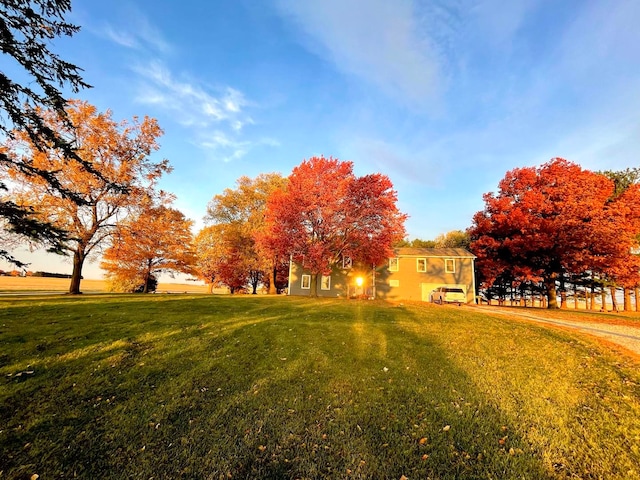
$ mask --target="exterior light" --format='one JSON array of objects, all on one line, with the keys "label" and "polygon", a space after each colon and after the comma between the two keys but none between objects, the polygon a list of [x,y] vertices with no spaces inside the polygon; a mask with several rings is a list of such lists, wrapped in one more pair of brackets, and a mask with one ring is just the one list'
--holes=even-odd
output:
[{"label": "exterior light", "polygon": [[361,277],[357,277],[356,279],[356,283],[358,287],[362,286],[363,284],[363,278]]}]

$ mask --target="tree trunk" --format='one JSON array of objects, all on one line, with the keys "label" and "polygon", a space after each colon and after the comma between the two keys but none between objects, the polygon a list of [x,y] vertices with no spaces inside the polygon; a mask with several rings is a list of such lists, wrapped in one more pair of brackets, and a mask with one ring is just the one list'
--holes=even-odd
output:
[{"label": "tree trunk", "polygon": [[318,297],[318,274],[311,274],[310,297]]},{"label": "tree trunk", "polygon": [[561,273],[560,278],[560,295],[561,301],[560,308],[562,309],[566,309],[567,307],[567,295],[565,283],[565,275]]},{"label": "tree trunk", "polygon": [[556,277],[553,273],[552,275],[544,279],[544,283],[547,295],[548,303],[547,309],[558,309],[557,297],[556,282]]},{"label": "tree trunk", "polygon": [[624,293],[623,300],[624,298],[623,309],[626,313],[632,311],[631,302],[631,291],[628,287],[624,287],[623,291]]},{"label": "tree trunk", "polygon": [[612,299],[612,310],[617,312],[618,310],[617,302],[616,297],[616,288],[615,286],[611,286],[610,288],[610,292]]},{"label": "tree trunk", "polygon": [[214,285],[212,280],[211,282],[207,284],[208,293],[210,294],[214,293],[213,292]]},{"label": "tree trunk", "polygon": [[148,293],[148,289],[149,279],[151,275],[151,260],[148,261],[147,270],[145,271],[144,278],[144,282],[143,289],[142,293],[146,294]]},{"label": "tree trunk", "polygon": [[636,312],[639,312],[640,310],[639,300],[640,294],[640,288],[636,287],[634,290],[635,304],[635,308]]},{"label": "tree trunk", "polygon": [[601,288],[601,311],[606,312],[607,310],[606,295],[606,291],[603,285]]},{"label": "tree trunk", "polygon": [[84,253],[80,248],[74,252],[73,261],[73,269],[72,273],[70,286],[68,294],[81,294],[80,287],[81,280],[82,276],[82,270],[84,261],[86,257]]},{"label": "tree trunk", "polygon": [[277,294],[276,282],[277,274],[277,259],[274,259],[274,260],[270,277],[269,288],[268,293],[271,294]]}]

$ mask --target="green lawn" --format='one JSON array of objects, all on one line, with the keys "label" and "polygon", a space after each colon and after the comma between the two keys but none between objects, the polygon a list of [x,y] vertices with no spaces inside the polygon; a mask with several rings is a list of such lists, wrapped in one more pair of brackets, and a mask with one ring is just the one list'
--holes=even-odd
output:
[{"label": "green lawn", "polygon": [[505,479],[552,479],[559,478],[640,479],[640,372],[637,365],[577,336],[526,323],[488,317],[471,308],[400,305],[364,301],[316,300],[285,297],[152,295],[148,295],[0,298],[0,478],[119,478],[248,478]]}]

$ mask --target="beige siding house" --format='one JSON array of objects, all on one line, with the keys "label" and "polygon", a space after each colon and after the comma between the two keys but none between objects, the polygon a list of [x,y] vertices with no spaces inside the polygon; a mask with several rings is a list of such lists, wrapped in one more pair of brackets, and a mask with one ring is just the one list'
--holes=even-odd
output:
[{"label": "beige siding house", "polygon": [[[324,297],[360,297],[384,299],[394,301],[405,300],[422,301],[431,302],[431,293],[437,288],[443,286],[461,288],[465,293],[469,303],[474,301],[476,294],[474,278],[474,255],[464,249],[458,248],[398,248],[386,264],[374,267],[363,267],[353,264],[348,258],[333,269],[330,275],[319,275],[317,279],[317,295]],[[312,275],[299,263],[291,262],[289,280],[289,295],[312,295]]]}]

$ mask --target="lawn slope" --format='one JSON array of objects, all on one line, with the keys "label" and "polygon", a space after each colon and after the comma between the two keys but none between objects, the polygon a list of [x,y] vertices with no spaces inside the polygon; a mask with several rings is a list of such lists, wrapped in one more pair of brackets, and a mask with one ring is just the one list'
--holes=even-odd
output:
[{"label": "lawn slope", "polygon": [[275,297],[87,295],[78,297],[29,297],[0,299],[0,478],[71,478],[402,478],[474,479],[479,478],[591,478],[622,479],[640,478],[640,376],[636,366],[581,337],[520,322],[491,318],[467,308]]}]

